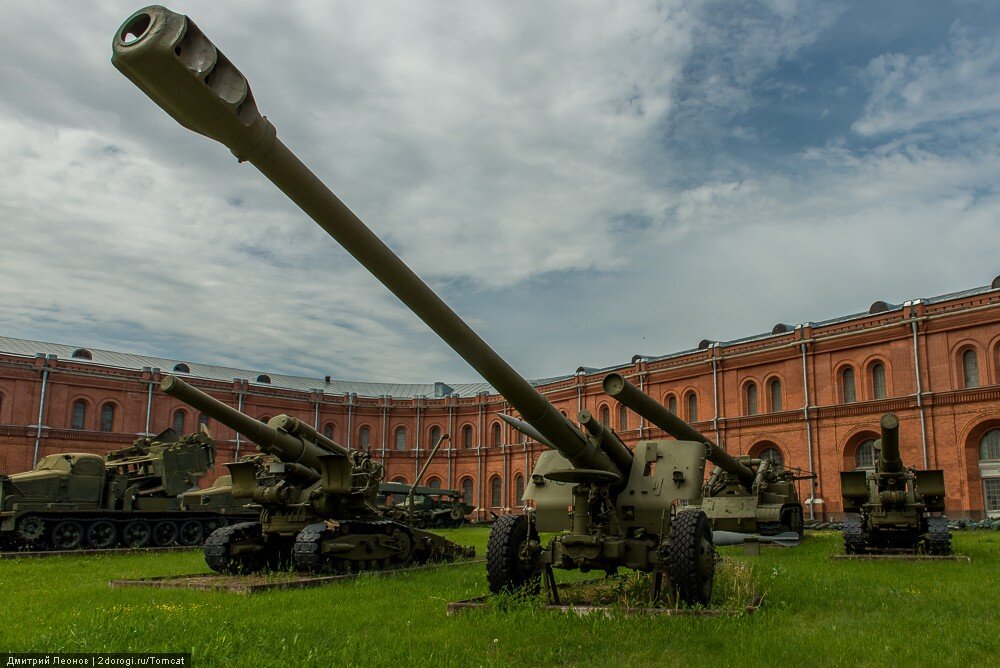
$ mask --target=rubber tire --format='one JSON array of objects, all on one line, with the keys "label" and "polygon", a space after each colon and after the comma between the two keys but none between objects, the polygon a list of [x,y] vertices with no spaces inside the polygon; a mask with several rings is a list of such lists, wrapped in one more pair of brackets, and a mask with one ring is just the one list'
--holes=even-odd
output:
[{"label": "rubber tire", "polygon": [[[487,577],[490,591],[494,593],[522,591],[533,594],[540,590],[540,571],[536,569],[526,569],[518,556],[523,545],[529,538],[529,527],[528,518],[524,515],[502,515],[494,522],[491,529],[486,552]],[[537,540],[537,535],[531,535],[531,539]]]},{"label": "rubber tire", "polygon": [[244,554],[234,558],[230,553],[230,546],[235,541],[248,541],[263,543],[261,522],[242,522],[218,529],[209,536],[204,545],[204,553],[206,562],[215,572],[234,574],[245,574],[257,572],[264,570],[267,564],[267,556],[263,548],[249,554]]},{"label": "rubber tire", "polygon": [[703,511],[695,509],[685,509],[675,515],[671,524],[668,544],[665,555],[666,569],[674,593],[681,602],[690,605],[699,604],[707,606],[710,602],[714,579],[715,563],[715,551],[710,524],[707,516]]}]

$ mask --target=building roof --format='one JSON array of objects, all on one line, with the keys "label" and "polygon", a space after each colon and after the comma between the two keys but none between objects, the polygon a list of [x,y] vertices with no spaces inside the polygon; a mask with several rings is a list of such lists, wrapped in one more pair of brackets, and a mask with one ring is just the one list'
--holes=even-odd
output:
[{"label": "building roof", "polygon": [[[147,367],[191,377],[227,382],[237,379],[247,380],[252,385],[307,392],[318,389],[329,395],[350,394],[366,397],[390,396],[397,399],[406,399],[419,397],[438,398],[450,396],[474,396],[482,392],[495,393],[491,385],[487,382],[447,384],[442,382],[414,384],[353,381],[287,375],[127,353],[0,336],[0,352],[19,356],[54,355],[60,359],[124,369],[139,370]],[[697,348],[661,355],[637,355],[632,362],[639,358],[648,361],[657,361],[691,354],[713,343],[724,347],[783,335],[794,328],[779,323],[772,331],[723,342],[702,341]],[[878,301],[867,311],[805,324],[815,327],[835,324],[868,317],[874,313],[898,310],[903,306]],[[925,303],[937,303],[976,295],[1000,289],[1000,276],[992,284],[924,299]],[[580,367],[577,371],[589,375],[623,368],[632,365],[627,362],[605,367]],[[546,385],[571,378],[574,374],[556,376],[530,381],[535,386]]]}]

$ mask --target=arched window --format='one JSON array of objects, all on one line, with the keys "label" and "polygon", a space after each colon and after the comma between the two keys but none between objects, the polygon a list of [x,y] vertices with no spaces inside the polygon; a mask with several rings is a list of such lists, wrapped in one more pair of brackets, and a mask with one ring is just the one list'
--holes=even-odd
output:
[{"label": "arched window", "polygon": [[325,423],[323,430],[323,435],[329,439],[334,440],[335,430],[335,425],[332,423]]},{"label": "arched window", "polygon": [[113,403],[107,402],[101,407],[100,431],[105,432],[112,432],[114,428],[115,407]]},{"label": "arched window", "polygon": [[515,492],[516,498],[515,500],[517,504],[521,504],[524,493],[524,478],[519,472],[515,477]]},{"label": "arched window", "polygon": [[667,405],[667,409],[672,413],[677,414],[677,397],[672,394],[668,398]]},{"label": "arched window", "polygon": [[82,430],[84,428],[86,413],[86,403],[81,400],[77,400],[73,405],[71,421],[71,429]]},{"label": "arched window", "polygon": [[770,398],[770,412],[780,412],[782,409],[782,390],[780,380],[775,378],[768,381],[768,386]]},{"label": "arched window", "polygon": [[464,449],[472,449],[473,445],[473,431],[471,425],[465,425],[462,429],[462,443]]},{"label": "arched window", "polygon": [[843,369],[841,373],[842,399],[844,403],[852,403],[856,402],[856,393],[854,372],[853,368],[848,366]]},{"label": "arched window", "polygon": [[428,433],[428,439],[427,448],[431,450],[438,441],[441,436],[441,429],[437,425],[433,425],[430,429]]},{"label": "arched window", "polygon": [[498,508],[502,506],[502,482],[499,476],[494,476],[490,481],[491,507]]},{"label": "arched window", "polygon": [[697,407],[697,396],[693,391],[687,395],[687,418],[688,422],[698,422]]},{"label": "arched window", "polygon": [[93,359],[91,351],[83,348],[75,350],[71,355],[73,358],[91,360]]},{"label": "arched window", "polygon": [[968,349],[962,355],[964,386],[966,388],[976,388],[980,387],[978,360],[976,351],[972,349]]},{"label": "arched window", "polygon": [[494,423],[491,428],[492,438],[492,446],[495,448],[500,448],[502,445],[502,432],[501,427],[499,423]]},{"label": "arched window", "polygon": [[180,409],[178,409],[173,413],[172,428],[177,434],[185,434],[186,412]]},{"label": "arched window", "polygon": [[259,376],[258,374],[256,381],[260,383],[270,384],[272,382],[270,376],[269,376],[265,374],[260,374]]},{"label": "arched window", "polygon": [[471,504],[475,505],[474,496],[474,485],[471,477],[467,477],[462,480],[461,485],[462,490],[465,502]]},{"label": "arched window", "polygon": [[185,363],[181,362],[174,365],[173,370],[175,372],[190,373],[190,367]]},{"label": "arched window", "polygon": [[784,466],[783,454],[776,447],[766,447],[759,453],[758,458],[762,460],[769,460],[780,467]]},{"label": "arched window", "polygon": [[757,387],[754,382],[749,382],[746,387],[746,401],[747,415],[756,415],[758,412],[758,404]]},{"label": "arched window", "polygon": [[610,408],[606,405],[602,405],[600,408],[600,420],[605,426],[610,427]]},{"label": "arched window", "polygon": [[628,413],[627,408],[624,404],[620,404],[618,414],[619,430],[623,432],[628,430]]},{"label": "arched window", "polygon": [[873,394],[874,399],[885,399],[887,396],[885,370],[884,364],[876,363],[871,367]]},{"label": "arched window", "polygon": [[442,482],[438,477],[433,477],[428,480],[427,486],[433,489],[441,489]]},{"label": "arched window", "polygon": [[361,426],[358,433],[359,437],[359,448],[365,450],[369,450],[371,442],[371,429],[367,426]]},{"label": "arched window", "polygon": [[856,451],[855,460],[856,468],[875,468],[875,451],[874,447],[875,439],[868,439],[860,443]]},{"label": "arched window", "polygon": [[983,436],[980,443],[980,460],[979,464],[984,486],[985,508],[988,517],[1000,517],[1000,429],[992,429]]},{"label": "arched window", "polygon": [[[208,427],[209,422],[209,418],[205,413],[200,413],[198,419],[198,423],[199,427],[202,426]],[[265,423],[270,419],[265,416],[260,419]]]},{"label": "arched window", "polygon": [[395,429],[394,436],[394,449],[398,451],[406,450],[406,439],[407,433],[405,427],[400,426]]},{"label": "arched window", "polygon": [[985,434],[981,440],[980,447],[980,460],[1000,460],[1000,429],[992,429]]}]

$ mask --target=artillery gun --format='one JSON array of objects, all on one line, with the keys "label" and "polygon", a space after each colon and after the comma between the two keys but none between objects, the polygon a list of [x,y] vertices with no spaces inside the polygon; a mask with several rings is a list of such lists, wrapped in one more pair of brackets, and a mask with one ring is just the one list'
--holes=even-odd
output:
[{"label": "artillery gun", "polygon": [[109,453],[106,458],[92,453],[51,454],[43,458],[32,471],[0,477],[0,540],[7,548],[72,550],[82,548],[104,549],[118,546],[135,547],[200,544],[208,533],[227,523],[231,515],[240,515],[240,508],[223,505],[191,511],[182,508],[180,495],[197,484],[198,479],[215,463],[215,444],[205,428],[199,433],[180,437],[170,428],[154,437],[141,437],[129,446]]},{"label": "artillery gun", "polygon": [[[389,508],[390,514],[397,512],[400,518],[405,518],[412,506],[414,525],[421,528],[427,527],[456,528],[462,525],[466,516],[475,508],[464,501],[464,494],[461,490],[440,488],[389,482],[380,484],[380,501]],[[412,491],[413,501],[407,500]]]},{"label": "artillery gun", "polygon": [[717,466],[711,472],[703,488],[701,507],[707,514],[714,530],[757,533],[767,536],[790,532],[803,536],[803,511],[795,481],[814,478],[814,474],[807,474],[787,469],[773,460],[739,456],[734,459],[753,473],[752,483],[748,486],[736,476]]},{"label": "artillery gun", "polygon": [[235,430],[277,460],[269,465],[269,476],[259,475],[257,462],[247,461],[226,464],[231,474],[233,498],[249,500],[261,508],[259,520],[231,525],[218,530],[205,541],[205,560],[215,572],[247,573],[293,565],[299,571],[337,573],[385,569],[415,563],[450,560],[474,555],[474,551],[429,532],[410,528],[405,524],[387,519],[375,501],[385,468],[365,451],[347,449],[292,416],[278,415],[265,424],[228,406],[175,377],[167,376],[161,383],[161,390]]},{"label": "artillery gun", "polygon": [[[654,573],[654,595],[659,596],[664,574],[677,598],[688,603],[707,603],[711,595],[715,556],[707,515],[699,509],[678,510],[678,500],[699,498],[709,444],[700,435],[692,441],[642,440],[634,454],[610,429],[588,414],[579,415],[586,432],[571,422],[498,355],[422,281],[277,138],[274,126],[260,114],[246,79],[188,18],[155,5],[135,13],[124,22],[113,38],[113,64],[181,125],[226,145],[241,162],[250,161],[502,394],[553,451],[542,454],[525,495],[537,502],[533,514],[501,516],[492,527],[487,554],[487,576],[493,592],[537,584],[544,571],[554,595],[552,568],[614,571],[623,567]],[[566,530],[543,547],[539,531]],[[248,529],[241,544],[258,545],[261,538]],[[282,428],[291,437],[294,422]]]},{"label": "artillery gun", "polygon": [[951,555],[951,537],[946,516],[938,514],[945,510],[944,474],[942,470],[919,470],[904,466],[900,456],[899,441],[899,421],[896,415],[887,412],[880,420],[881,438],[875,442],[876,458],[874,471],[865,470],[840,472],[845,517],[842,530],[846,554],[901,552],[921,552],[932,555]]}]

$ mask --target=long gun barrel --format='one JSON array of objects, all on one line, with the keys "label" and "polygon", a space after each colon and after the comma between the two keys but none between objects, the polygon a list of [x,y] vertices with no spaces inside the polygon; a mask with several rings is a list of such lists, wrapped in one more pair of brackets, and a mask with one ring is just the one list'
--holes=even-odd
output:
[{"label": "long gun barrel", "polygon": [[708,448],[707,459],[728,473],[737,476],[741,484],[750,489],[755,477],[753,471],[738,461],[709,439],[629,382],[620,373],[610,373],[603,379],[603,388],[607,394],[677,439],[705,443]]},{"label": "long gun barrel", "polygon": [[580,430],[479,337],[276,137],[275,127],[260,114],[246,78],[187,17],[153,5],[132,15],[119,29],[113,41],[113,64],[181,125],[226,145],[242,161],[249,161],[339,243],[478,372],[576,467],[619,472],[608,455],[587,440]]},{"label": "long gun barrel", "polygon": [[265,424],[226,405],[174,376],[166,376],[160,384],[163,392],[184,402],[239,433],[258,445],[263,452],[273,455],[284,462],[301,464],[317,471],[321,470],[320,457],[333,453],[347,455],[348,451],[340,445],[325,437],[295,418],[281,414]]},{"label": "long gun barrel", "polygon": [[879,470],[883,473],[895,473],[903,471],[904,467],[900,457],[899,444],[899,419],[894,413],[885,413],[880,420],[881,434],[881,445],[879,459]]}]

